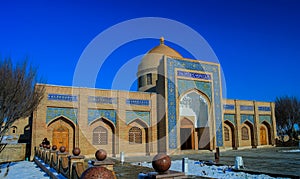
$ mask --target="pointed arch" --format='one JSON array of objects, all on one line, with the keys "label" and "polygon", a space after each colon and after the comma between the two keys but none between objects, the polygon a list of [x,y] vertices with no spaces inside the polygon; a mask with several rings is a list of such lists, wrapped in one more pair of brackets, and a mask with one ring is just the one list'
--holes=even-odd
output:
[{"label": "pointed arch", "polygon": [[100,117],[100,118],[95,119],[89,123],[89,127],[90,126],[97,122],[103,122],[110,126],[111,127],[113,131],[115,131],[115,127],[116,128],[114,123],[108,119],[104,117]]},{"label": "pointed arch", "polygon": [[69,124],[73,127],[75,128],[76,124],[70,119],[67,117],[63,115],[59,115],[61,116],[58,116],[54,118],[48,122],[47,127],[48,127],[55,122],[59,120],[63,120],[65,122]]},{"label": "pointed arch", "polygon": [[241,141],[243,146],[250,146],[255,147],[254,134],[254,125],[248,120],[247,120],[242,124],[241,129]]},{"label": "pointed arch", "polygon": [[193,89],[190,89],[181,94],[180,93],[179,99],[180,99],[184,96],[190,93],[195,92],[199,94],[199,95],[204,97],[204,98],[209,104],[210,106],[211,102],[211,101],[209,97],[204,93],[200,90],[196,88],[191,88]]},{"label": "pointed arch", "polygon": [[128,122],[128,126],[129,125],[135,122],[142,126],[144,128],[148,128],[149,127],[147,123],[142,120],[138,118],[137,118],[135,119],[134,119]]},{"label": "pointed arch", "polygon": [[[235,138],[236,140],[235,129],[234,124],[230,121],[229,120],[225,120],[224,123],[224,138],[226,139],[224,139],[225,143],[225,146],[229,146],[233,148],[234,149],[236,149],[236,143]],[[225,127],[227,127],[228,131],[225,130]],[[225,132],[227,132],[229,133],[225,133]],[[228,140],[226,140],[227,137]]]},{"label": "pointed arch", "polygon": [[[271,130],[271,126],[267,121],[263,121],[261,124],[260,131],[260,138],[261,142],[260,140],[261,145],[267,145],[272,144],[272,137]],[[261,141],[263,140],[264,137],[265,139],[265,141]]]},{"label": "pointed arch", "polygon": [[51,139],[49,139],[52,144],[53,145],[57,145],[58,149],[61,146],[65,146],[67,151],[71,151],[74,148],[75,144],[75,130],[76,124],[71,120],[64,116],[59,116],[51,120],[47,125],[47,131],[48,135],[47,136]]}]

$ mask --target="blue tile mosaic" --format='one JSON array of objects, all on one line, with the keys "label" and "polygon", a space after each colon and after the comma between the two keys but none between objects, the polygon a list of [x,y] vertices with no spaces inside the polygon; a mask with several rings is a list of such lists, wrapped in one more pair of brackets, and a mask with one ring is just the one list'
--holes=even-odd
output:
[{"label": "blue tile mosaic", "polygon": [[248,115],[242,114],[241,117],[241,121],[240,121],[242,125],[245,121],[248,121],[253,124],[254,124],[254,115]]},{"label": "blue tile mosaic", "polygon": [[74,102],[78,101],[78,97],[73,95],[59,94],[48,94],[48,100],[52,100],[65,101],[73,102],[74,100]]},{"label": "blue tile mosaic", "polygon": [[211,75],[209,74],[197,73],[193,72],[181,71],[177,71],[177,76],[180,76],[190,78],[200,79],[207,80],[211,80]]},{"label": "blue tile mosaic", "polygon": [[144,111],[126,111],[126,124],[128,124],[136,119],[139,119],[143,121],[149,126],[150,126],[150,112]]},{"label": "blue tile mosaic", "polygon": [[88,98],[88,102],[90,103],[94,103],[109,104],[117,104],[117,98],[108,97],[96,96],[89,96]]},{"label": "blue tile mosaic", "polygon": [[245,105],[241,105],[240,108],[241,111],[253,111],[254,110],[254,106]]},{"label": "blue tile mosaic", "polygon": [[271,107],[265,106],[259,106],[258,109],[260,111],[271,111]]},{"label": "blue tile mosaic", "polygon": [[131,105],[147,106],[151,105],[150,104],[150,101],[148,100],[134,99],[126,99],[126,104]]},{"label": "blue tile mosaic", "polygon": [[167,101],[168,107],[167,105],[168,111],[168,131],[169,149],[177,149],[177,131],[176,124],[177,126],[176,103],[176,96],[175,89],[176,87],[174,83],[176,79],[175,78],[175,68],[180,69],[207,72],[211,73],[212,75],[214,90],[212,93],[214,94],[214,105],[216,132],[216,138],[217,146],[223,146],[223,134],[222,129],[223,131],[222,123],[221,92],[221,86],[219,76],[219,67],[218,65],[203,63],[200,61],[191,61],[175,59],[167,57],[166,62],[167,72],[166,70],[167,76]]},{"label": "blue tile mosaic", "polygon": [[199,81],[187,80],[179,79],[177,80],[178,94],[179,96],[189,90],[194,89],[198,89],[203,92],[203,93],[207,95],[207,96],[211,101],[212,97],[212,93],[211,84],[210,82],[205,82]]},{"label": "blue tile mosaic", "polygon": [[263,123],[264,121],[271,125],[272,123],[271,116],[269,115],[259,115],[259,119],[260,123]]},{"label": "blue tile mosaic", "polygon": [[223,105],[223,109],[226,110],[235,110],[235,105],[228,104],[224,104],[226,105]]},{"label": "blue tile mosaic", "polygon": [[235,126],[236,126],[235,118],[235,114],[224,114],[224,121],[228,120],[229,121]]},{"label": "blue tile mosaic", "polygon": [[115,126],[116,124],[116,112],[115,110],[107,109],[88,109],[88,124],[89,124],[95,120],[100,118],[102,117],[106,119],[111,121]]},{"label": "blue tile mosaic", "polygon": [[56,118],[61,116],[66,118],[72,121],[76,124],[77,124],[77,111],[78,111],[77,109],[69,108],[59,108],[49,107],[47,108],[46,117],[46,122],[47,124],[52,120]]}]

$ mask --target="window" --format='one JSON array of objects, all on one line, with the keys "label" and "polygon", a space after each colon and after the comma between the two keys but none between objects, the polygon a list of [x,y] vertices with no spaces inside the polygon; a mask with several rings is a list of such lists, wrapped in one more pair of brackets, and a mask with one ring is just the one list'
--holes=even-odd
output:
[{"label": "window", "polygon": [[15,126],[10,127],[12,128],[12,133],[15,134],[17,130],[17,127]]},{"label": "window", "polygon": [[129,144],[142,144],[142,130],[140,128],[136,127],[132,127],[129,131]]},{"label": "window", "polygon": [[229,129],[228,128],[224,126],[224,129],[225,141],[230,141]]},{"label": "window", "polygon": [[103,128],[105,127],[100,126],[98,127],[96,127],[93,131],[93,145],[107,145],[108,143],[108,136],[107,129]]},{"label": "window", "polygon": [[138,86],[139,88],[142,87],[142,77],[141,75],[138,79]]},{"label": "window", "polygon": [[243,128],[242,126],[242,140],[249,140],[249,135],[248,128],[244,126]]},{"label": "window", "polygon": [[152,74],[150,73],[151,74],[147,74],[147,85],[152,85]]}]

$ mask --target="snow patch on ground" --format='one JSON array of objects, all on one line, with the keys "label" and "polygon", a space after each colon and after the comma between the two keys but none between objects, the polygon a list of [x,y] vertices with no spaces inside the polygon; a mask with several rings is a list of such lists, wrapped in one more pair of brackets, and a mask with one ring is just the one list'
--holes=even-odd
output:
[{"label": "snow patch on ground", "polygon": [[[272,179],[274,178],[264,174],[256,175],[252,175],[247,173],[241,172],[233,172],[231,166],[217,166],[211,165],[213,166],[208,166],[199,161],[189,160],[188,163],[188,171],[187,175],[191,175],[216,178],[225,179],[231,178],[229,179],[239,179],[243,178],[252,179]],[[175,160],[174,162],[173,160],[171,165],[170,170],[178,171],[182,172],[182,161],[180,160]],[[135,165],[139,165],[147,167],[152,168],[152,163],[145,163],[136,162],[131,164]]]},{"label": "snow patch on ground", "polygon": [[278,152],[289,152],[296,153],[300,152],[300,149],[296,149],[292,150],[282,150]]},{"label": "snow patch on ground", "polygon": [[27,179],[49,179],[50,177],[44,172],[33,162],[26,161],[23,161],[19,162],[14,162],[2,164],[0,166],[1,173],[0,174],[0,178],[7,179],[14,179],[18,178]]}]

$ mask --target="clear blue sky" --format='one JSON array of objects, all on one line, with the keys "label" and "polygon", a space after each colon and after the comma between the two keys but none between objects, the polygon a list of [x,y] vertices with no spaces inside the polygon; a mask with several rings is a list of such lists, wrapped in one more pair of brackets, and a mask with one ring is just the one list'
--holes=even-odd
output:
[{"label": "clear blue sky", "polygon": [[[136,0],[132,1],[63,1],[11,1],[0,1],[0,58],[11,57],[14,62],[23,61],[27,56],[31,63],[39,68],[39,74],[47,79],[47,83],[51,84],[71,86],[76,65],[81,54],[87,45],[100,33],[111,26],[126,20],[142,17],[161,17],[176,20],[194,29],[205,38],[215,52],[224,71],[227,89],[227,98],[263,101],[274,101],[277,96],[290,95],[300,96],[300,0],[239,0],[235,1],[225,0],[209,0],[159,1],[155,0],[147,1]],[[111,54],[102,66],[100,75],[98,77],[96,87],[107,89],[113,88],[125,89],[120,85],[115,88],[112,84],[113,79],[119,68],[129,60],[138,55],[145,53],[150,49],[158,44],[158,39],[144,39],[131,42],[120,47]],[[193,58],[183,49],[179,48],[174,44],[166,42],[166,44],[176,49],[186,57]]]}]

